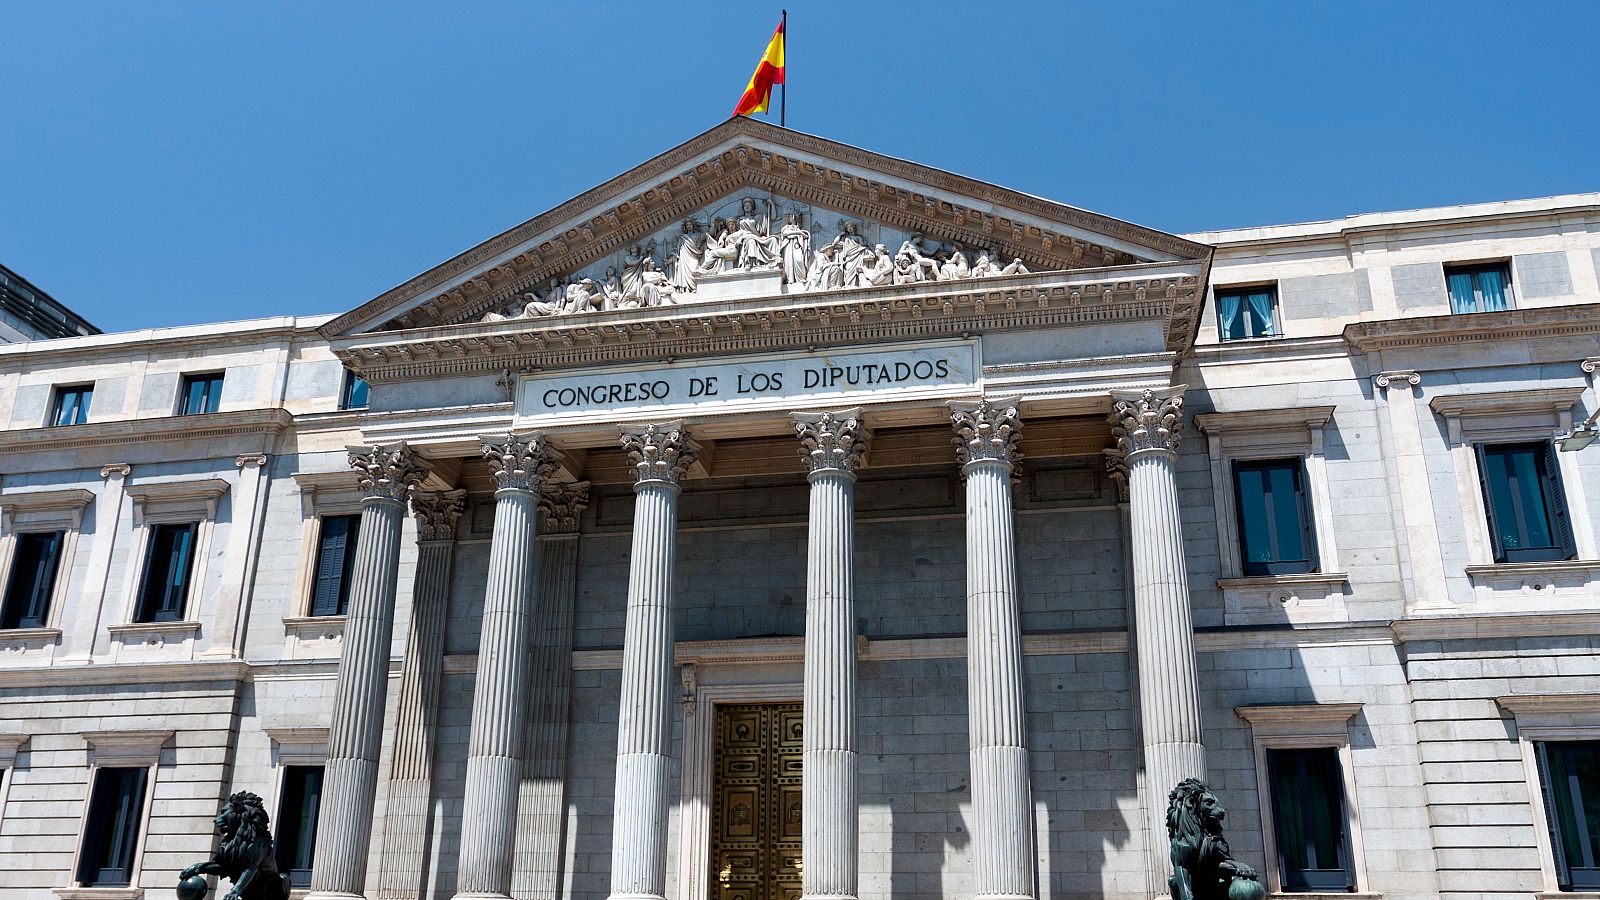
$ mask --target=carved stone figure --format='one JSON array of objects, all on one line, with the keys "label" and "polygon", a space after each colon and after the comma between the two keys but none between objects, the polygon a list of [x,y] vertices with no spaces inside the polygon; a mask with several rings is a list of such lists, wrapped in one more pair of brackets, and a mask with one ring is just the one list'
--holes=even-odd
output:
[{"label": "carved stone figure", "polygon": [[[915,282],[938,280],[938,263],[925,249],[921,243],[923,235],[914,234],[903,243],[897,255],[897,269],[908,267],[913,276],[910,281]],[[907,283],[897,278],[896,283]],[[902,256],[906,262],[901,264]]]},{"label": "carved stone figure", "polygon": [[952,246],[946,259],[940,266],[938,279],[943,281],[967,279],[971,272],[967,258],[963,252],[957,247]]},{"label": "carved stone figure", "polygon": [[970,272],[972,278],[981,278],[999,275],[1001,271],[1000,267],[993,263],[990,251],[982,250],[978,254]]},{"label": "carved stone figure", "polygon": [[[705,250],[705,236],[701,230],[699,221],[691,217],[682,222],[682,232],[675,257],[672,262],[670,274],[671,281],[679,293],[693,293],[696,289],[696,275],[703,262]],[[809,234],[807,234],[808,245],[809,249]]]},{"label": "carved stone figure", "polygon": [[[602,297],[601,310],[607,310],[630,307],[625,306],[626,293],[615,266],[609,266],[606,271],[604,280],[601,284],[601,293]],[[634,308],[639,304],[633,303]]]},{"label": "carved stone figure", "polygon": [[844,286],[843,270],[838,258],[838,248],[833,242],[817,250],[809,268],[805,290],[810,291],[838,289]]},{"label": "carved stone figure", "polygon": [[1264,900],[1266,891],[1254,869],[1233,859],[1221,826],[1227,812],[1216,796],[1198,779],[1190,778],[1181,782],[1170,792],[1167,825],[1174,874],[1168,881],[1173,900]]},{"label": "carved stone figure", "polygon": [[224,900],[287,900],[290,893],[289,876],[278,871],[268,816],[260,796],[242,791],[231,794],[213,820],[221,838],[216,857],[187,867],[180,873],[178,893],[182,900],[201,900],[207,891],[203,875],[213,874],[227,877],[234,884]]},{"label": "carved stone figure", "polygon": [[735,249],[734,267],[744,270],[770,269],[779,267],[779,239],[770,234],[770,221],[766,216],[756,219],[756,201],[746,196],[741,202],[741,212],[724,240]]},{"label": "carved stone figure", "polygon": [[739,256],[739,246],[732,238],[727,221],[721,217],[715,217],[705,241],[702,262],[697,275],[715,275],[734,268],[737,264]]},{"label": "carved stone figure", "polygon": [[600,310],[603,305],[596,300],[603,300],[604,293],[599,284],[593,278],[583,277],[567,285],[564,310],[567,315]]},{"label": "carved stone figure", "polygon": [[895,269],[894,261],[883,243],[874,245],[873,254],[869,261],[859,270],[855,286],[881,286],[891,284]]},{"label": "carved stone figure", "polygon": [[799,224],[799,216],[792,212],[785,215],[785,221],[778,236],[778,244],[784,283],[794,285],[805,286],[813,251],[813,245],[811,233]]},{"label": "carved stone figure", "polygon": [[1029,274],[1029,269],[1025,266],[1020,258],[1014,258],[1012,262],[1001,269],[998,274],[1004,276],[1019,274]]},{"label": "carved stone figure", "polygon": [[841,286],[855,286],[858,282],[858,274],[872,255],[859,231],[859,226],[854,222],[840,221],[840,233],[824,249],[831,248],[841,271]]}]

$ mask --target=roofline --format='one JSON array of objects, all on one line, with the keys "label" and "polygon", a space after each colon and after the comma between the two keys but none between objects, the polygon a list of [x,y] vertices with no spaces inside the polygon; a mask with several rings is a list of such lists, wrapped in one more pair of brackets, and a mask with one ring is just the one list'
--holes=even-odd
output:
[{"label": "roofline", "polygon": [[1311,240],[1342,235],[1432,227],[1497,219],[1510,219],[1568,214],[1600,215],[1600,192],[1586,192],[1525,199],[1506,200],[1382,212],[1360,213],[1336,219],[1276,225],[1254,226],[1196,232],[1183,235],[1187,239],[1220,247]]},{"label": "roofline", "polygon": [[0,365],[39,354],[48,354],[55,358],[65,354],[88,354],[134,344],[194,342],[201,343],[213,342],[220,343],[244,340],[254,341],[275,334],[290,336],[319,337],[318,328],[335,317],[331,315],[284,316],[224,322],[142,329],[56,339],[0,344]]}]

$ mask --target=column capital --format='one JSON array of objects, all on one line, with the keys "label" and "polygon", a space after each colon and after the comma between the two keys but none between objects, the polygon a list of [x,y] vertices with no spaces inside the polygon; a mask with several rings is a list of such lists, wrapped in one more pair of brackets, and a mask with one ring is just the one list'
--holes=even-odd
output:
[{"label": "column capital", "polygon": [[412,496],[411,507],[418,526],[418,542],[433,541],[451,541],[455,539],[457,524],[465,509],[466,492],[463,488],[440,493],[419,493]]},{"label": "column capital", "polygon": [[1395,381],[1403,381],[1414,387],[1420,385],[1421,377],[1417,371],[1411,370],[1382,371],[1373,377],[1375,386],[1379,389],[1388,389]]},{"label": "column capital", "polygon": [[544,517],[540,533],[545,535],[578,533],[579,527],[579,516],[589,502],[590,481],[572,483],[546,482],[539,499],[539,507]]},{"label": "column capital", "polygon": [[697,459],[700,449],[679,420],[674,422],[621,427],[620,432],[621,445],[632,461],[636,487],[653,482],[661,482],[675,487],[679,485],[686,471]]},{"label": "column capital", "polygon": [[348,447],[350,465],[358,471],[358,486],[364,499],[379,499],[405,503],[411,490],[431,471],[431,466],[420,458],[405,442],[387,446],[359,445]]},{"label": "column capital", "polygon": [[124,463],[115,463],[101,467],[100,472],[100,477],[105,480],[114,477],[127,478],[131,473],[131,465]]},{"label": "column capital", "polygon": [[236,467],[242,469],[249,467],[264,468],[268,462],[268,458],[267,454],[252,453],[235,456],[235,463]]},{"label": "column capital", "polygon": [[833,472],[852,474],[864,462],[871,434],[860,415],[860,407],[837,411],[791,414],[800,443],[799,451],[806,462],[808,473]]},{"label": "column capital", "polygon": [[1119,502],[1125,503],[1129,501],[1128,471],[1122,451],[1115,449],[1103,449],[1106,475],[1116,485]]},{"label": "column capital", "polygon": [[1184,384],[1158,391],[1148,390],[1130,392],[1112,391],[1113,407],[1110,417],[1112,434],[1125,458],[1144,451],[1155,450],[1176,452],[1181,437]]},{"label": "column capital", "polygon": [[541,485],[561,463],[561,454],[548,444],[542,435],[535,433],[518,434],[508,433],[504,435],[480,436],[483,457],[488,460],[496,482],[497,490],[514,490],[537,493]]},{"label": "column capital", "polygon": [[1022,424],[1018,407],[1020,397],[985,398],[975,401],[953,401],[949,403],[958,463],[964,468],[970,464],[990,461],[1010,466],[1020,461],[1022,456],[1018,446]]}]

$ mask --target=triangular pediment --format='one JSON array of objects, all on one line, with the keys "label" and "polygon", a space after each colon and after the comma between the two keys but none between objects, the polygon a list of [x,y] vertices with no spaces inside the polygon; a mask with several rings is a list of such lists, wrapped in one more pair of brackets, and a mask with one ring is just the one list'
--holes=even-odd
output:
[{"label": "triangular pediment", "polygon": [[681,304],[738,290],[783,293],[875,287],[907,279],[974,278],[1028,271],[1074,270],[1204,258],[1209,248],[1160,231],[745,118],[737,117],[378,296],[322,327],[329,337],[473,323],[497,317],[564,315],[643,305]]}]

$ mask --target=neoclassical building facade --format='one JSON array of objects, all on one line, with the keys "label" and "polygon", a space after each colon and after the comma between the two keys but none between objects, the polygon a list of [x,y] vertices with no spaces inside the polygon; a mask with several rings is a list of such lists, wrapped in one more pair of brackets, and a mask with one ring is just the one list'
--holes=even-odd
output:
[{"label": "neoclassical building facade", "polygon": [[273,817],[278,863],[299,892],[316,899],[510,897],[544,900],[798,900],[802,898],[1147,898],[1167,894],[1169,791],[1192,776],[1218,794],[1233,855],[1274,893],[1416,898],[1600,897],[1600,448],[1592,448],[1600,349],[1600,194],[1496,203],[1178,236],[747,119],[733,119],[336,317],[267,319],[0,346],[0,894],[32,900],[171,898],[178,872],[213,851],[212,814],[232,791],[253,791]]}]

